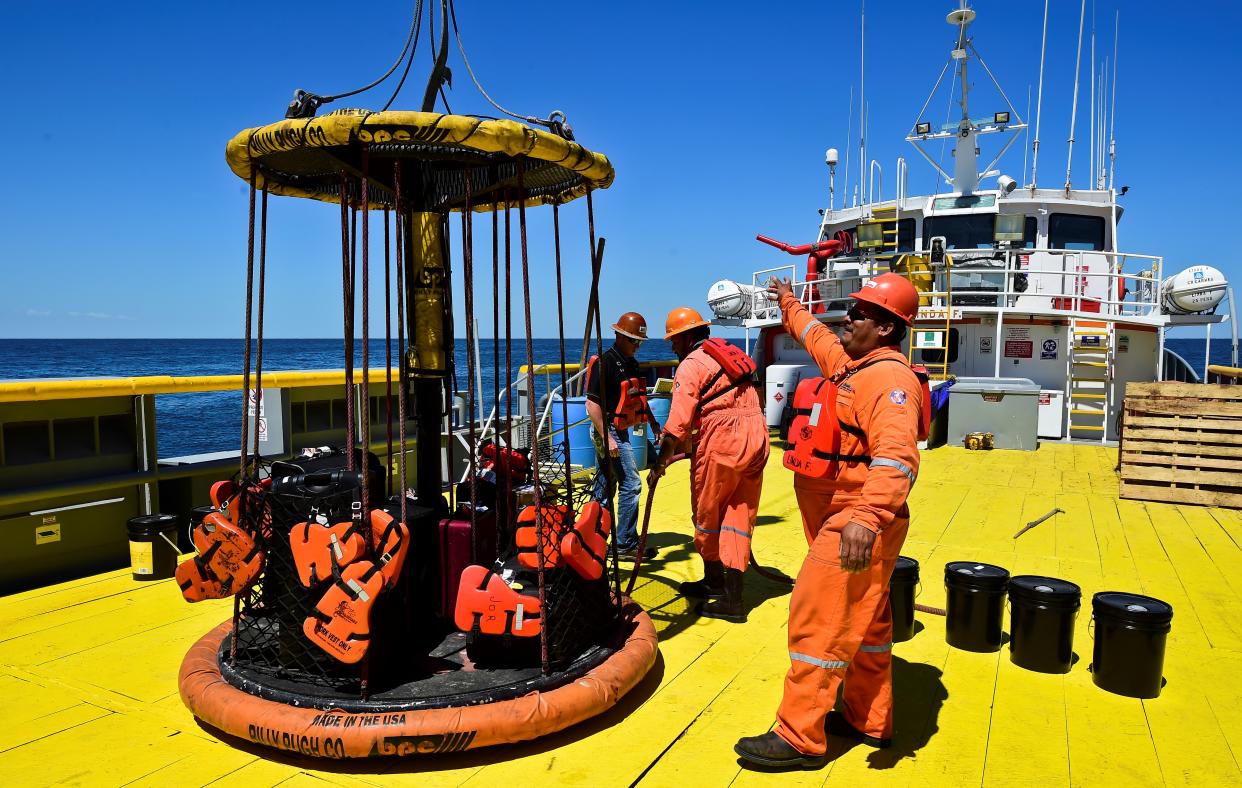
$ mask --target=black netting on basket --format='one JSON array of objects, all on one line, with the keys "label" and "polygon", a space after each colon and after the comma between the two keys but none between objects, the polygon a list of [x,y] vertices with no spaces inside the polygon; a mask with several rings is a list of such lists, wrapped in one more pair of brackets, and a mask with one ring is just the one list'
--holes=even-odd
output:
[{"label": "black netting on basket", "polygon": [[327,587],[327,582],[308,590],[300,582],[290,546],[289,534],[293,526],[320,514],[332,523],[347,521],[360,485],[360,474],[340,471],[331,491],[312,490],[299,483],[301,476],[277,480],[272,489],[263,493],[264,507],[271,519],[265,542],[266,559],[260,581],[242,597],[232,667],[236,671],[259,677],[266,676],[346,692],[359,689],[360,666],[341,663],[305,637],[303,626]]}]

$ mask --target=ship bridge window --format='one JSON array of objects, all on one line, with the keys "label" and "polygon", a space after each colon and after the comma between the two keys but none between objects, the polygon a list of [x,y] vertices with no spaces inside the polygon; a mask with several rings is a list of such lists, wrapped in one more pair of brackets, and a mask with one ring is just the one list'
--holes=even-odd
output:
[{"label": "ship bridge window", "polygon": [[[967,214],[948,216],[929,216],[924,219],[923,228],[923,249],[930,249],[930,238],[938,236],[945,236],[947,249],[990,249],[995,247],[995,230],[996,214]],[[1037,221],[1035,217],[1027,216],[1024,222],[1024,248],[1035,248],[1037,244]]]},{"label": "ship bridge window", "polygon": [[1057,249],[1100,251],[1105,248],[1105,222],[1103,217],[1053,213],[1049,218],[1049,247]]}]

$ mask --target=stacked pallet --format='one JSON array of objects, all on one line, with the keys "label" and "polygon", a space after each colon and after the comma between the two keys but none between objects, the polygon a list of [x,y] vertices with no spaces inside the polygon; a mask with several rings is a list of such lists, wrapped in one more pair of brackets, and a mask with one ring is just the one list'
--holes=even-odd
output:
[{"label": "stacked pallet", "polygon": [[1121,498],[1242,508],[1242,386],[1159,382],[1155,383],[1129,383],[1126,388],[1123,426],[1120,445]]}]

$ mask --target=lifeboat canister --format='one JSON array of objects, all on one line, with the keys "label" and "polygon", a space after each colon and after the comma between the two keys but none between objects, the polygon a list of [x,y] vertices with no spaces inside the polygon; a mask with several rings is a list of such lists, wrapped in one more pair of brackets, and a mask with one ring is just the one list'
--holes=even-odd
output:
[{"label": "lifeboat canister", "polygon": [[945,567],[946,609],[946,640],[949,645],[964,650],[978,652],[997,652],[1002,644],[1002,629],[1005,595],[1010,573],[1005,569],[994,565],[965,561],[947,563]]},{"label": "lifeboat canister", "polygon": [[1158,697],[1161,691],[1164,655],[1167,635],[1171,628],[1172,606],[1152,597],[1119,592],[1102,592],[1094,595],[1092,602],[1094,630],[1094,645],[1091,669],[1094,683],[1102,689],[1128,697],[1150,699]]},{"label": "lifeboat canister", "polygon": [[1075,621],[1081,602],[1081,588],[1074,583],[1054,578],[1030,575],[1011,577],[1008,587],[1008,596],[1010,604],[1010,660],[1016,665],[1036,672],[1056,674],[1069,672],[1073,663],[1073,642]]},{"label": "lifeboat canister", "polygon": [[892,643],[909,641],[914,635],[915,592],[919,581],[919,564],[917,560],[899,555],[892,573],[889,584],[890,589],[889,602],[892,620]]},{"label": "lifeboat canister", "polygon": [[178,536],[178,517],[170,514],[152,514],[130,518],[127,523],[133,579],[139,581],[161,580],[174,577],[179,551],[176,545]]}]

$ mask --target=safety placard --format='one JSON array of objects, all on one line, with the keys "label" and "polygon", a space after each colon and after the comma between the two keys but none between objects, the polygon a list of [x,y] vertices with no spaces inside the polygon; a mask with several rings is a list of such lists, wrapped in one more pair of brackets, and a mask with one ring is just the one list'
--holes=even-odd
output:
[{"label": "safety placard", "polygon": [[917,349],[941,349],[945,346],[942,340],[943,335],[943,331],[935,330],[920,330],[913,333],[914,347]]},{"label": "safety placard", "polygon": [[1033,342],[1030,340],[1006,340],[1004,344],[1004,357],[1009,358],[1032,358],[1033,354]]},{"label": "safety placard", "polygon": [[1058,343],[1057,339],[1046,339],[1042,341],[1041,350],[1041,354],[1040,358],[1043,360],[1053,360],[1057,359]]},{"label": "safety placard", "polygon": [[984,354],[991,354],[993,350],[993,338],[990,336],[980,336],[979,341],[979,353]]}]

